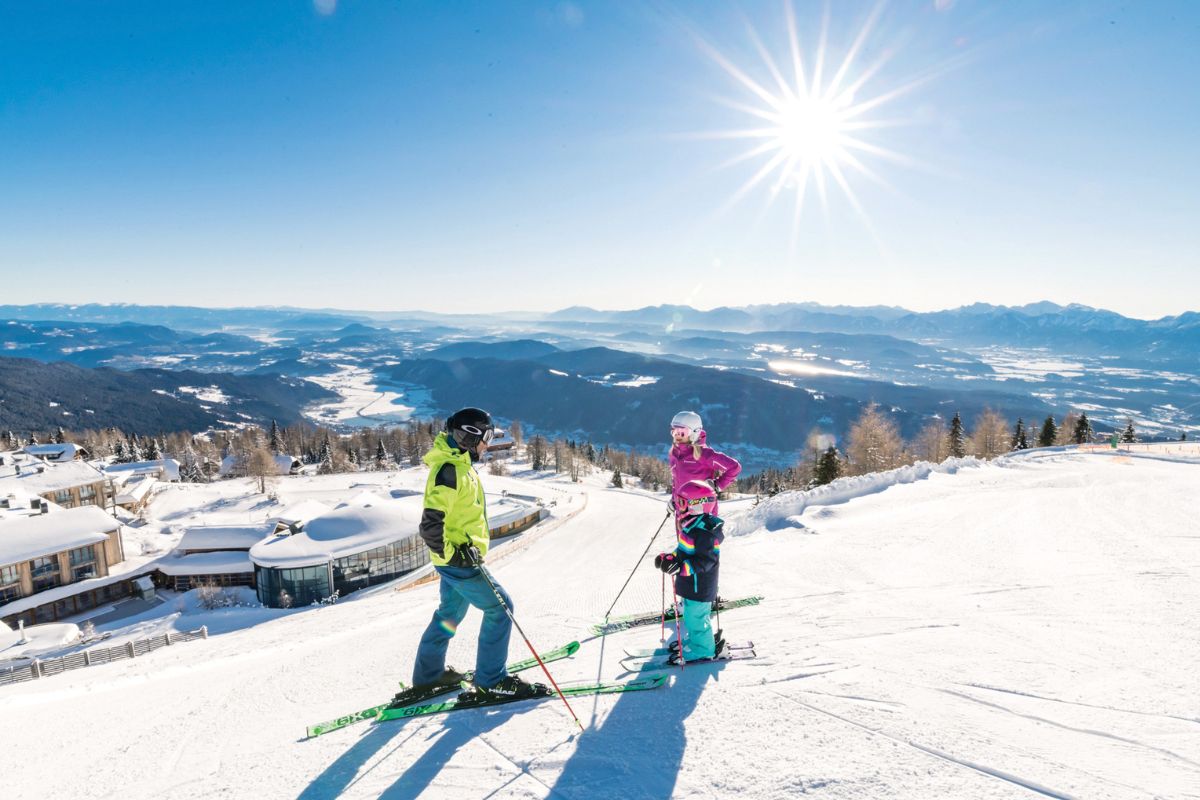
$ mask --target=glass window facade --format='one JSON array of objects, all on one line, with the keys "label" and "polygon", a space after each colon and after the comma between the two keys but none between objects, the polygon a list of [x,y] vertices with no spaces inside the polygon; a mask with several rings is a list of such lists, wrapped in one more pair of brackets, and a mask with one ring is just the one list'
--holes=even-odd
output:
[{"label": "glass window facade", "polygon": [[370,550],[334,560],[330,565],[289,569],[268,568],[255,565],[258,599],[265,605],[271,607],[292,607],[309,604],[325,599],[337,591],[343,596],[360,589],[390,581],[429,562],[429,551],[417,535]]},{"label": "glass window facade", "polygon": [[33,591],[37,592],[60,585],[59,561],[56,556],[35,559],[29,562],[33,581]]},{"label": "glass window facade", "polygon": [[18,565],[10,565],[8,566],[0,566],[0,586],[4,586],[9,584],[18,583],[20,579],[20,571]]},{"label": "glass window facade", "polygon": [[90,545],[83,547],[74,549],[69,552],[70,563],[72,567],[83,565],[92,562],[96,561],[94,546]]}]

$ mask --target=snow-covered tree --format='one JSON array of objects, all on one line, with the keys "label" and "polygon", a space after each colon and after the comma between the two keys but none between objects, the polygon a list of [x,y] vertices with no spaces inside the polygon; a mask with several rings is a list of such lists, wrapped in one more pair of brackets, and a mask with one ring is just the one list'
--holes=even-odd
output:
[{"label": "snow-covered tree", "polygon": [[280,454],[284,453],[286,449],[281,432],[276,420],[272,419],[268,446],[271,452],[275,454]]},{"label": "snow-covered tree", "polygon": [[1136,434],[1133,422],[1130,417],[1127,421],[1127,425],[1121,436],[1121,442],[1126,443],[1135,443],[1137,440]]},{"label": "snow-covered tree", "polygon": [[375,454],[375,468],[379,470],[386,470],[391,460],[389,454],[385,446],[382,437],[378,441]]},{"label": "snow-covered tree", "polygon": [[58,426],[53,437],[53,442],[56,444],[64,444],[66,441],[66,435],[65,431],[62,426]]},{"label": "snow-covered tree", "polygon": [[145,454],[145,460],[160,460],[163,456],[161,448],[158,441],[154,437],[150,437]]},{"label": "snow-covered tree", "polygon": [[959,413],[956,412],[951,424],[948,436],[948,449],[951,457],[960,458],[966,456],[967,443],[967,439],[964,427]]},{"label": "snow-covered tree", "polygon": [[611,486],[614,488],[623,488],[623,481],[620,469],[614,469],[611,480]]},{"label": "snow-covered tree", "polygon": [[1017,451],[1029,448],[1027,437],[1027,432],[1022,418],[1018,418],[1011,442],[1011,450]]},{"label": "snow-covered tree", "polygon": [[1046,447],[1053,446],[1056,441],[1058,432],[1052,415],[1048,415],[1044,421],[1037,440],[1037,447]]},{"label": "snow-covered tree", "polygon": [[318,474],[333,474],[336,470],[334,462],[334,455],[332,446],[328,436],[322,444],[319,454],[319,461]]}]

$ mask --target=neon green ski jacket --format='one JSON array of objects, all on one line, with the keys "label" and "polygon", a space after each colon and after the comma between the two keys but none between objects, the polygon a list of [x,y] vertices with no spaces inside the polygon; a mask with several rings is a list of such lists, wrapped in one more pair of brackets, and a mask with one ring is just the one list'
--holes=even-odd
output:
[{"label": "neon green ski jacket", "polygon": [[[424,510],[419,530],[421,537],[432,552],[431,559],[435,567],[451,564],[457,546],[472,543],[482,555],[486,555],[490,540],[483,489],[478,475],[472,465],[469,453],[453,448],[448,441],[446,432],[438,433],[431,449],[422,459],[430,468],[424,496]],[[470,566],[454,562],[453,566]]]}]

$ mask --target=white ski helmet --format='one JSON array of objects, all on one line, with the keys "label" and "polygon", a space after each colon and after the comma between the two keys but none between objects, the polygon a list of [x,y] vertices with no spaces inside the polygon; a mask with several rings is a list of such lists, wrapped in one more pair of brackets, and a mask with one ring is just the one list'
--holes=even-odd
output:
[{"label": "white ski helmet", "polygon": [[695,443],[703,429],[701,417],[696,413],[692,411],[681,411],[674,416],[671,422],[672,429],[677,428],[685,428],[689,430],[689,441]]}]

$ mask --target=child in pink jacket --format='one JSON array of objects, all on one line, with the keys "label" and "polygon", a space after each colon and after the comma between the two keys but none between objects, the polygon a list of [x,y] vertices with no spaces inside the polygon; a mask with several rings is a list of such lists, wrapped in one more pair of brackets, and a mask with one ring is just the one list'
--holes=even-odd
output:
[{"label": "child in pink jacket", "polygon": [[[707,446],[701,418],[697,413],[690,411],[681,411],[672,418],[671,427],[673,445],[670,452],[669,461],[672,474],[672,495],[677,494],[684,485],[693,480],[708,482],[719,493],[732,484],[741,470],[741,465],[737,460]],[[718,510],[714,503],[713,514],[717,514]]]}]

